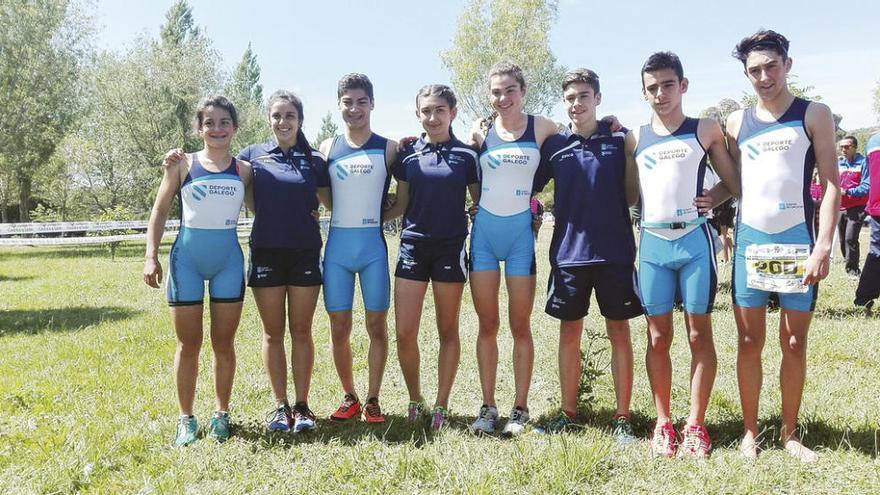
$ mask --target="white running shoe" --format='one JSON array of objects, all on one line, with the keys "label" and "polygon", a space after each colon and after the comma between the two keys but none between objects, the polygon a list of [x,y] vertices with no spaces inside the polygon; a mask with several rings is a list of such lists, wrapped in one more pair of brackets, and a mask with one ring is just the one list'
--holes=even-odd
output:
[{"label": "white running shoe", "polygon": [[470,425],[469,429],[472,434],[493,434],[495,430],[495,424],[498,418],[498,412],[495,406],[482,405],[478,417],[472,425]]},{"label": "white running shoe", "polygon": [[529,420],[529,415],[527,411],[519,407],[515,407],[511,411],[509,420],[502,431],[502,435],[511,437],[520,435],[525,429],[525,427]]}]

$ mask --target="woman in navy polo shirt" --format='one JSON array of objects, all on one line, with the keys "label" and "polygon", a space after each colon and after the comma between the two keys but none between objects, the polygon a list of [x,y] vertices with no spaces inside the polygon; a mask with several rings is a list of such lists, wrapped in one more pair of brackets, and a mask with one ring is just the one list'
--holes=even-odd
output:
[{"label": "woman in navy polo shirt", "polygon": [[432,285],[440,345],[438,359],[438,390],[431,417],[431,429],[439,430],[446,422],[448,400],[457,370],[460,356],[459,317],[463,289],[468,272],[465,242],[467,235],[467,220],[465,210],[465,194],[468,189],[475,204],[479,199],[479,186],[476,168],[477,153],[452,135],[450,126],[457,113],[455,94],[446,85],[428,85],[419,90],[416,113],[425,131],[419,139],[404,145],[398,156],[393,173],[398,182],[397,201],[386,214],[390,219],[404,212],[399,255],[395,273],[394,297],[398,356],[410,399],[407,416],[408,421],[414,421],[427,414],[427,407],[420,388],[418,334],[424,300],[429,279]]},{"label": "woman in navy polo shirt", "polygon": [[[318,207],[317,191],[321,188],[330,188],[325,159],[317,150],[312,149],[302,131],[303,105],[300,99],[290,91],[278,90],[270,96],[267,104],[269,121],[274,137],[266,143],[250,145],[239,153],[239,158],[253,163],[253,206],[255,218],[250,238],[250,258],[247,283],[252,289],[263,325],[262,355],[276,402],[275,410],[269,419],[267,427],[270,431],[296,432],[315,428],[314,416],[307,403],[314,362],[312,323],[321,284],[320,251],[322,245],[319,223],[314,214]],[[287,318],[292,336],[291,364],[295,391],[295,405],[290,408],[287,395],[287,364],[284,343]]]}]

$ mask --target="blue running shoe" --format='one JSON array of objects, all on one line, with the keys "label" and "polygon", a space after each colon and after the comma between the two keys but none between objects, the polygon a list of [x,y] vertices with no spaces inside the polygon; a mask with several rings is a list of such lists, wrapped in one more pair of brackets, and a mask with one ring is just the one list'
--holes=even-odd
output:
[{"label": "blue running shoe", "polygon": [[215,411],[211,419],[208,430],[208,436],[215,440],[218,443],[222,443],[229,439],[230,435],[229,422],[229,414],[225,411]]},{"label": "blue running shoe", "polygon": [[177,426],[177,432],[174,444],[179,447],[182,446],[186,446],[196,441],[198,429],[198,424],[195,416],[180,415]]},{"label": "blue running shoe", "polygon": [[267,430],[270,432],[280,432],[285,433],[290,431],[293,422],[291,408],[286,403],[275,410],[269,413],[267,417]]},{"label": "blue running shoe", "polygon": [[296,433],[313,430],[316,428],[315,417],[314,413],[309,408],[306,402],[297,402],[293,409],[293,431]]}]

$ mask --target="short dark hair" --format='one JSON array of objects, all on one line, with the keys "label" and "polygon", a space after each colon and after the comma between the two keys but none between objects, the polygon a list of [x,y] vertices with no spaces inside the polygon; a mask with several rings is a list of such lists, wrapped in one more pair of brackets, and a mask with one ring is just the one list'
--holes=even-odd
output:
[{"label": "short dark hair", "polygon": [[490,79],[494,76],[499,76],[508,75],[514,78],[519,84],[522,90],[526,90],[526,81],[522,69],[516,64],[510,61],[504,60],[506,61],[501,61],[493,65],[488,72],[488,79]]},{"label": "short dark hair", "polygon": [[656,52],[649,56],[641,69],[640,78],[644,87],[644,83],[643,74],[650,72],[654,72],[665,69],[673,69],[680,82],[684,77],[682,64],[678,56],[673,52],[665,51],[663,52]]},{"label": "short dark hair", "polygon": [[435,96],[444,98],[451,109],[456,108],[457,100],[453,91],[449,86],[440,84],[429,84],[421,88],[417,94],[416,103],[418,108],[420,97]]},{"label": "short dark hair", "polygon": [[851,140],[854,148],[858,148],[858,141],[856,137],[851,135],[847,135],[840,140]]},{"label": "short dark hair", "polygon": [[771,50],[782,56],[783,59],[788,59],[789,41],[785,36],[772,30],[761,29],[753,35],[743,38],[736,46],[732,54],[733,57],[741,61],[745,65],[748,55],[753,51]]},{"label": "short dark hair", "polygon": [[583,83],[588,84],[592,87],[594,94],[598,94],[600,90],[599,76],[592,70],[584,68],[577,68],[566,73],[563,79],[562,86],[562,90],[565,91],[570,84],[577,83]]},{"label": "short dark hair", "polygon": [[208,107],[213,107],[220,108],[228,112],[232,120],[234,127],[237,129],[239,125],[238,115],[235,107],[229,99],[222,95],[211,95],[200,100],[196,109],[195,125],[197,131],[201,129],[204,119],[204,114]]},{"label": "short dark hair", "polygon": [[337,98],[341,98],[346,91],[357,89],[365,91],[370,100],[374,100],[373,86],[370,80],[366,75],[359,73],[350,73],[345,75],[339,80],[337,94]]}]

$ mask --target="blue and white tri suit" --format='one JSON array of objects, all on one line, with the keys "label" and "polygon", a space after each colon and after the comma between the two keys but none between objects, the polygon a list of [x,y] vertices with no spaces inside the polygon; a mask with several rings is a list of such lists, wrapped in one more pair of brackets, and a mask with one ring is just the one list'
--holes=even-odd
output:
[{"label": "blue and white tri suit", "polygon": [[229,166],[221,172],[207,171],[199,161],[196,154],[192,154],[190,168],[178,193],[181,209],[181,220],[179,233],[171,249],[169,259],[169,274],[166,285],[166,296],[170,306],[178,306],[203,304],[205,281],[208,282],[211,303],[226,302],[241,302],[244,297],[244,275],[243,256],[236,233],[239,215],[244,198],[245,188],[239,174],[237,161],[233,158]]},{"label": "blue and white tri suit", "polygon": [[[814,206],[810,194],[810,184],[815,162],[812,140],[806,132],[805,117],[810,101],[795,97],[791,105],[778,120],[767,122],[758,119],[753,106],[744,110],[740,129],[736,139],[741,158],[742,197],[738,211],[735,245],[732,292],[734,304],[743,307],[767,306],[769,292],[747,287],[745,252],[748,246],[754,244],[807,244],[812,249],[814,242]],[[817,285],[813,283],[805,293],[778,293],[781,307],[798,311],[813,311],[818,292]]]},{"label": "blue and white tri suit", "polygon": [[660,315],[672,311],[676,293],[680,294],[686,312],[693,314],[711,313],[717,285],[717,269],[714,255],[713,238],[708,226],[693,204],[694,197],[701,195],[707,164],[707,151],[698,138],[699,119],[686,118],[677,130],[666,136],[657,135],[650,124],[642,126],[639,131],[636,158],[640,180],[642,226],[639,249],[639,285],[641,300],[646,314],[650,316]]},{"label": "blue and white tri suit", "polygon": [[490,128],[480,150],[478,170],[481,184],[481,197],[471,233],[471,271],[499,271],[499,261],[505,261],[505,276],[527,276],[536,274],[534,240],[530,202],[535,174],[541,162],[540,150],[536,142],[534,116],[528,115],[527,127],[521,136],[513,141],[505,141],[498,136],[494,126]]},{"label": "blue and white tri suit", "polygon": [[343,136],[335,136],[328,157],[328,166],[332,198],[331,224],[324,254],[324,301],[327,312],[350,311],[353,303],[355,275],[359,275],[361,290],[366,310],[375,312],[388,310],[390,303],[390,284],[386,244],[382,232],[381,215],[390,180],[386,158],[387,139],[373,133],[366,143],[360,147],[351,147]]},{"label": "blue and white tri suit", "polygon": [[394,178],[409,185],[409,202],[403,217],[403,227],[400,238],[401,242],[395,276],[412,280],[461,283],[467,280],[467,259],[465,245],[467,234],[467,217],[465,211],[465,197],[468,186],[477,182],[477,153],[455,138],[443,143],[428,143],[423,137],[402,150],[394,169]]}]

